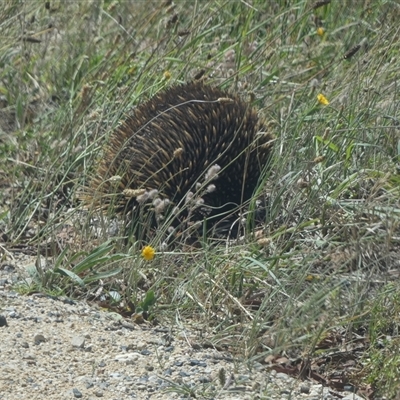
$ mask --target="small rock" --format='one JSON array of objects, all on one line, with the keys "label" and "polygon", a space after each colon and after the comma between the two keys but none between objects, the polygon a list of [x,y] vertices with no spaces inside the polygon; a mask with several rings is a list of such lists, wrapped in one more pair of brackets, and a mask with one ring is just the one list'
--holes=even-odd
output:
[{"label": "small rock", "polygon": [[151,383],[156,384],[154,383],[159,383],[163,382],[155,375],[153,375],[149,377],[148,382]]},{"label": "small rock", "polygon": [[36,334],[34,337],[34,341],[35,345],[39,345],[39,344],[47,341],[47,339],[43,336],[45,335],[40,334]]},{"label": "small rock", "polygon": [[183,366],[183,362],[181,361],[175,361],[174,364],[175,366],[179,367]]},{"label": "small rock", "polygon": [[82,394],[78,389],[74,388],[73,387],[72,392],[75,398],[82,398],[83,396]]},{"label": "small rock", "polygon": [[119,362],[124,362],[127,364],[133,364],[137,361],[139,357],[137,353],[126,353],[124,354],[119,354],[115,356],[115,360]]},{"label": "small rock", "polygon": [[247,381],[248,381],[250,380],[250,376],[248,375],[244,375],[242,374],[237,376],[237,380],[242,382]]},{"label": "small rock", "polygon": [[71,299],[65,298],[64,297],[61,301],[65,304],[71,305],[75,305],[77,303]]},{"label": "small rock", "polygon": [[8,326],[7,321],[5,317],[2,315],[0,315],[0,327],[6,326],[7,328]]},{"label": "small rock", "polygon": [[167,369],[162,373],[166,376],[171,376],[173,372],[173,369],[169,368]]},{"label": "small rock", "polygon": [[259,362],[255,361],[253,364],[253,368],[257,371],[264,371],[265,369],[265,365],[264,365]]},{"label": "small rock", "polygon": [[356,390],[356,389],[353,385],[349,384],[345,385],[344,385],[343,389],[345,390],[343,391],[350,392],[354,393]]},{"label": "small rock", "polygon": [[285,380],[285,381],[290,379],[290,375],[289,377],[287,374],[280,372],[279,371],[276,375],[277,380],[278,379]]},{"label": "small rock", "polygon": [[93,387],[94,385],[93,381],[91,380],[87,380],[85,383],[86,390],[87,389],[89,389]]},{"label": "small rock", "polygon": [[307,384],[302,384],[300,388],[300,393],[305,394],[309,394],[310,392],[310,386]]},{"label": "small rock", "polygon": [[201,361],[195,360],[191,359],[193,360],[189,360],[189,364],[192,366],[197,366],[206,367],[207,365],[206,363]]},{"label": "small rock", "polygon": [[72,346],[78,348],[84,348],[85,342],[85,337],[81,336],[74,336],[71,341]]},{"label": "small rock", "polygon": [[137,342],[136,345],[136,349],[138,350],[142,350],[146,349],[147,345],[147,343],[143,341],[139,342]]},{"label": "small rock", "polygon": [[100,389],[106,390],[109,386],[110,384],[107,382],[101,382],[99,385]]},{"label": "small rock", "polygon": [[149,378],[148,375],[143,375],[139,377],[139,383],[148,383]]}]

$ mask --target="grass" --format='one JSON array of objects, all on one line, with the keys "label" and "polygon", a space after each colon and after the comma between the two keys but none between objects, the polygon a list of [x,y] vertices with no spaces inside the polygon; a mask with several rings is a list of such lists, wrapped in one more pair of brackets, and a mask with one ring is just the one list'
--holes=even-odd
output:
[{"label": "grass", "polygon": [[[35,290],[94,299],[109,295],[110,303],[124,313],[132,307],[165,324],[195,325],[211,345],[298,376],[335,380],[338,389],[354,385],[364,397],[398,396],[399,342],[398,324],[399,292],[398,274],[400,209],[399,144],[399,5],[391,0],[331,2],[316,9],[311,1],[226,1],[126,2],[118,1],[52,2],[8,0],[0,10],[0,96],[0,224],[2,261],[17,261],[20,251],[36,253],[37,263],[29,269],[32,278],[19,288],[28,293]],[[81,210],[77,195],[93,171],[93,165],[105,141],[127,111],[165,87],[202,75],[211,83],[238,92],[260,109],[276,139],[271,167],[258,192],[267,205],[266,219],[255,235],[250,219],[244,238],[224,244],[205,236],[197,249],[177,240],[172,248],[165,247],[163,235],[153,235],[150,243],[124,237],[116,222],[107,216]],[[140,255],[143,244],[150,244],[158,251],[154,260],[146,261]],[[282,354],[290,360],[283,367],[275,362]],[[322,105],[316,97],[322,93],[330,104]]]}]

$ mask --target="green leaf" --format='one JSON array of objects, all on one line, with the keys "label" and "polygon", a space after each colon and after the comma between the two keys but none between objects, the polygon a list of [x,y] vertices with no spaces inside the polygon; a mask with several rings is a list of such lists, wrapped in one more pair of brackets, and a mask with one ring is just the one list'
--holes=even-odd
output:
[{"label": "green leaf", "polygon": [[85,284],[83,280],[77,275],[73,272],[64,268],[58,268],[54,269],[54,272],[68,277],[73,281],[74,281],[80,285],[81,286],[85,286]]},{"label": "green leaf", "polygon": [[86,283],[89,283],[94,281],[103,279],[108,278],[114,276],[118,274],[122,271],[122,268],[117,268],[110,271],[106,271],[98,273],[96,273],[92,275],[87,276],[82,280]]},{"label": "green leaf", "polygon": [[127,255],[123,254],[118,254],[106,255],[111,251],[112,251],[114,247],[111,241],[107,241],[99,246],[90,253],[85,258],[72,268],[72,271],[76,274],[80,274],[86,271],[94,266],[99,265],[105,262],[113,262],[128,257]]},{"label": "green leaf", "polygon": [[139,303],[138,306],[135,311],[136,311],[136,313],[142,312],[146,312],[150,309],[148,308],[152,306],[156,303],[156,298],[155,294],[153,290],[151,290],[147,292],[145,297],[142,302]]},{"label": "green leaf", "polygon": [[340,152],[339,151],[339,147],[331,141],[328,139],[323,139],[323,137],[321,136],[315,136],[315,139],[316,141],[321,143],[328,147],[328,148],[336,153]]}]

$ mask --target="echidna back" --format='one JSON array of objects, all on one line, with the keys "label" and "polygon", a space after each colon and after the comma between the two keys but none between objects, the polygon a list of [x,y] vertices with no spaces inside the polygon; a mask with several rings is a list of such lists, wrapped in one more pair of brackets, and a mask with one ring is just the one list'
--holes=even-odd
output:
[{"label": "echidna back", "polygon": [[[183,201],[188,192],[202,191],[201,195],[205,205],[215,208],[229,209],[244,202],[250,198],[257,184],[261,173],[269,158],[270,150],[271,136],[265,133],[262,119],[258,118],[257,111],[237,96],[199,82],[194,82],[189,84],[172,87],[156,95],[148,101],[138,106],[125,120],[111,136],[102,156],[99,160],[96,175],[90,183],[91,190],[102,195],[98,200],[101,207],[108,207],[111,202],[124,208],[128,200],[122,194],[125,189],[150,191],[156,189],[160,198],[168,199],[175,204]],[[210,171],[216,163],[221,168],[210,180]],[[215,188],[207,193],[206,187],[211,181]],[[111,179],[118,176],[119,180]]]}]

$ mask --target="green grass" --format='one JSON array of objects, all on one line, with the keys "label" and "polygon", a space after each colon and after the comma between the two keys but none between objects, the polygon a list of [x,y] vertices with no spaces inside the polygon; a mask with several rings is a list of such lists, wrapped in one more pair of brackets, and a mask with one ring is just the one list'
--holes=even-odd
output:
[{"label": "green grass", "polygon": [[[312,1],[176,1],[172,6],[160,1],[90,1],[73,2],[51,1],[48,10],[44,2],[8,0],[0,10],[0,232],[2,236],[0,252],[3,262],[17,257],[21,248],[37,254],[37,264],[29,269],[31,276],[19,289],[25,292],[39,291],[95,299],[108,295],[124,313],[131,307],[164,324],[194,325],[214,347],[226,348],[243,358],[263,362],[269,356],[285,354],[292,360],[302,360],[302,377],[317,373],[329,379],[339,370],[344,373],[340,388],[349,383],[374,396],[383,395],[394,399],[398,390],[399,349],[398,315],[400,286],[398,282],[400,230],[399,119],[399,4],[394,1],[340,1],[314,9]],[[238,92],[260,109],[276,139],[271,169],[258,190],[267,205],[267,217],[255,236],[250,220],[244,238],[230,243],[216,242],[204,236],[196,249],[176,239],[172,248],[163,245],[168,225],[150,237],[150,244],[158,251],[154,260],[145,262],[140,253],[144,242],[134,237],[126,239],[109,216],[82,210],[77,199],[107,138],[127,111],[163,88],[190,80],[202,73],[209,83]],[[322,106],[316,98],[321,92],[330,102]]]}]

